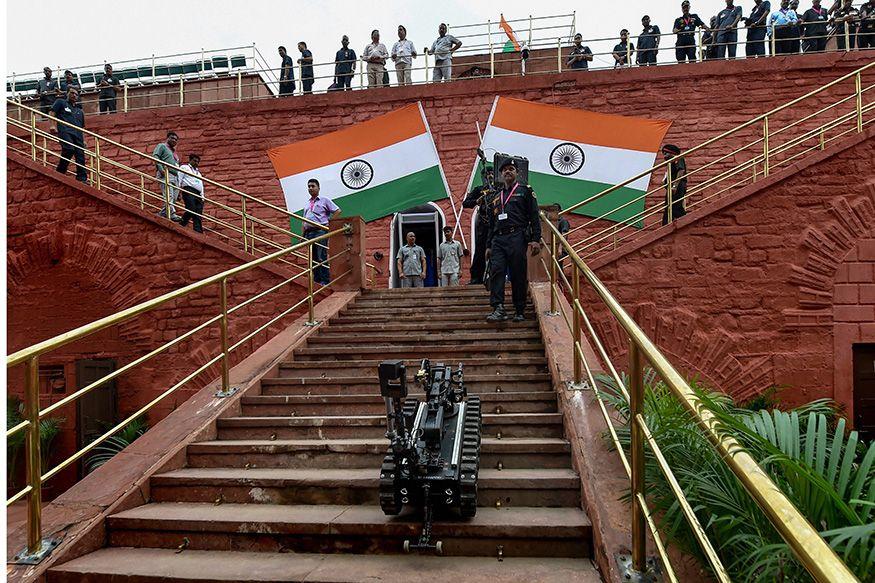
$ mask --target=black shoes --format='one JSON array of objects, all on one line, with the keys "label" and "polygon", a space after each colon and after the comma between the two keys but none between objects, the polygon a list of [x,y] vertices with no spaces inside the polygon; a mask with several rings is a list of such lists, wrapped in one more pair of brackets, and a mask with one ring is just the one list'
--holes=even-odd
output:
[{"label": "black shoes", "polygon": [[513,319],[514,322],[520,322],[525,321],[525,317],[523,313],[517,312]]},{"label": "black shoes", "polygon": [[489,314],[485,319],[489,322],[496,322],[507,321],[508,317],[503,305],[499,304],[494,308],[493,312]]}]

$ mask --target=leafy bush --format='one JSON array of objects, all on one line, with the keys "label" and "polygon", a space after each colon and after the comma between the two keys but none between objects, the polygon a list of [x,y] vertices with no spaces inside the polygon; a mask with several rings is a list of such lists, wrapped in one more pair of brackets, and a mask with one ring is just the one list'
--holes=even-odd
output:
[{"label": "leafy bush", "polygon": [[105,440],[102,444],[95,447],[92,454],[88,457],[85,464],[87,473],[91,473],[104,464],[120,452],[148,430],[148,424],[146,418],[140,417],[133,420],[124,426],[116,433]]},{"label": "leafy bush", "polygon": [[[875,569],[875,444],[863,444],[856,431],[847,432],[844,418],[832,423],[836,411],[828,400],[819,400],[789,411],[744,408],[736,405],[728,396],[709,391],[694,381],[689,383],[708,409],[713,412],[724,432],[736,438],[854,572],[864,581]],[[651,370],[645,377],[644,415],[649,427],[708,536],[733,580],[763,582],[812,580],[792,552],[683,407],[664,384],[656,381]],[[646,478],[648,498],[653,510],[661,517],[661,529],[679,548],[705,559],[651,451],[646,450]],[[597,379],[603,388],[601,395],[613,404],[627,424],[617,430],[623,449],[629,449],[629,405],[612,377],[602,375]]]},{"label": "leafy bush", "polygon": [[[61,431],[65,418],[46,418],[39,421],[41,469],[44,474],[49,468],[49,464],[52,453],[52,444]],[[7,439],[7,483],[11,489],[17,490],[17,480],[22,452],[24,447],[27,430],[25,429],[17,432]],[[7,395],[7,430],[23,421],[23,403],[17,396]]]}]

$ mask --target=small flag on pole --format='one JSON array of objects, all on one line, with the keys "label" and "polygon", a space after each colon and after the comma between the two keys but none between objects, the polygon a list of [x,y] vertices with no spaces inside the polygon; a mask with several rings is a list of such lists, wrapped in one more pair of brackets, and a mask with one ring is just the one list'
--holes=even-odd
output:
[{"label": "small flag on pole", "polygon": [[503,48],[503,52],[512,52],[520,50],[520,45],[512,28],[501,14],[499,26],[506,34],[508,38]]}]

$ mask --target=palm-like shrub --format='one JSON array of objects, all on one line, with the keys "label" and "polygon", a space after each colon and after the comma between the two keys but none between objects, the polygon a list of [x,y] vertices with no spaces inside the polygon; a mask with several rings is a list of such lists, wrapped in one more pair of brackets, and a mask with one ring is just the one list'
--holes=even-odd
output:
[{"label": "palm-like shrub", "polygon": [[[844,419],[834,420],[835,410],[828,400],[819,400],[792,410],[756,410],[736,405],[727,395],[710,392],[694,381],[689,384],[718,419],[722,431],[736,438],[846,563],[865,582],[875,571],[875,446],[862,443],[856,431],[848,432]],[[786,544],[687,412],[664,384],[656,381],[652,370],[645,377],[644,415],[649,427],[699,519],[733,580],[766,582],[811,580]],[[670,540],[686,551],[704,559],[669,486],[649,449],[646,453],[646,488],[651,507],[660,517],[662,530]],[[627,451],[631,440],[628,428],[629,404],[611,377],[600,375],[601,395],[612,403],[626,424],[617,430],[622,445]]]},{"label": "palm-like shrub", "polygon": [[87,473],[91,473],[111,459],[147,431],[148,427],[147,419],[140,417],[131,421],[125,425],[117,432],[108,438],[101,444],[95,447],[92,454],[88,457],[85,464]]}]

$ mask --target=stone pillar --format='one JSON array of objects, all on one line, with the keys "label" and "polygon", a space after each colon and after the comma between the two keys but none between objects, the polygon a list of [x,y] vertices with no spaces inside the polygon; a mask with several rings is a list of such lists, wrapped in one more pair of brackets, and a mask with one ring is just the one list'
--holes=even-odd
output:
[{"label": "stone pillar", "polygon": [[329,257],[341,252],[345,249],[349,252],[332,260],[330,266],[332,279],[349,270],[350,272],[333,286],[333,290],[344,291],[354,291],[366,288],[365,243],[365,223],[361,216],[333,218],[329,223],[329,230],[334,231],[348,224],[352,226],[352,233],[335,235],[329,239]]}]

